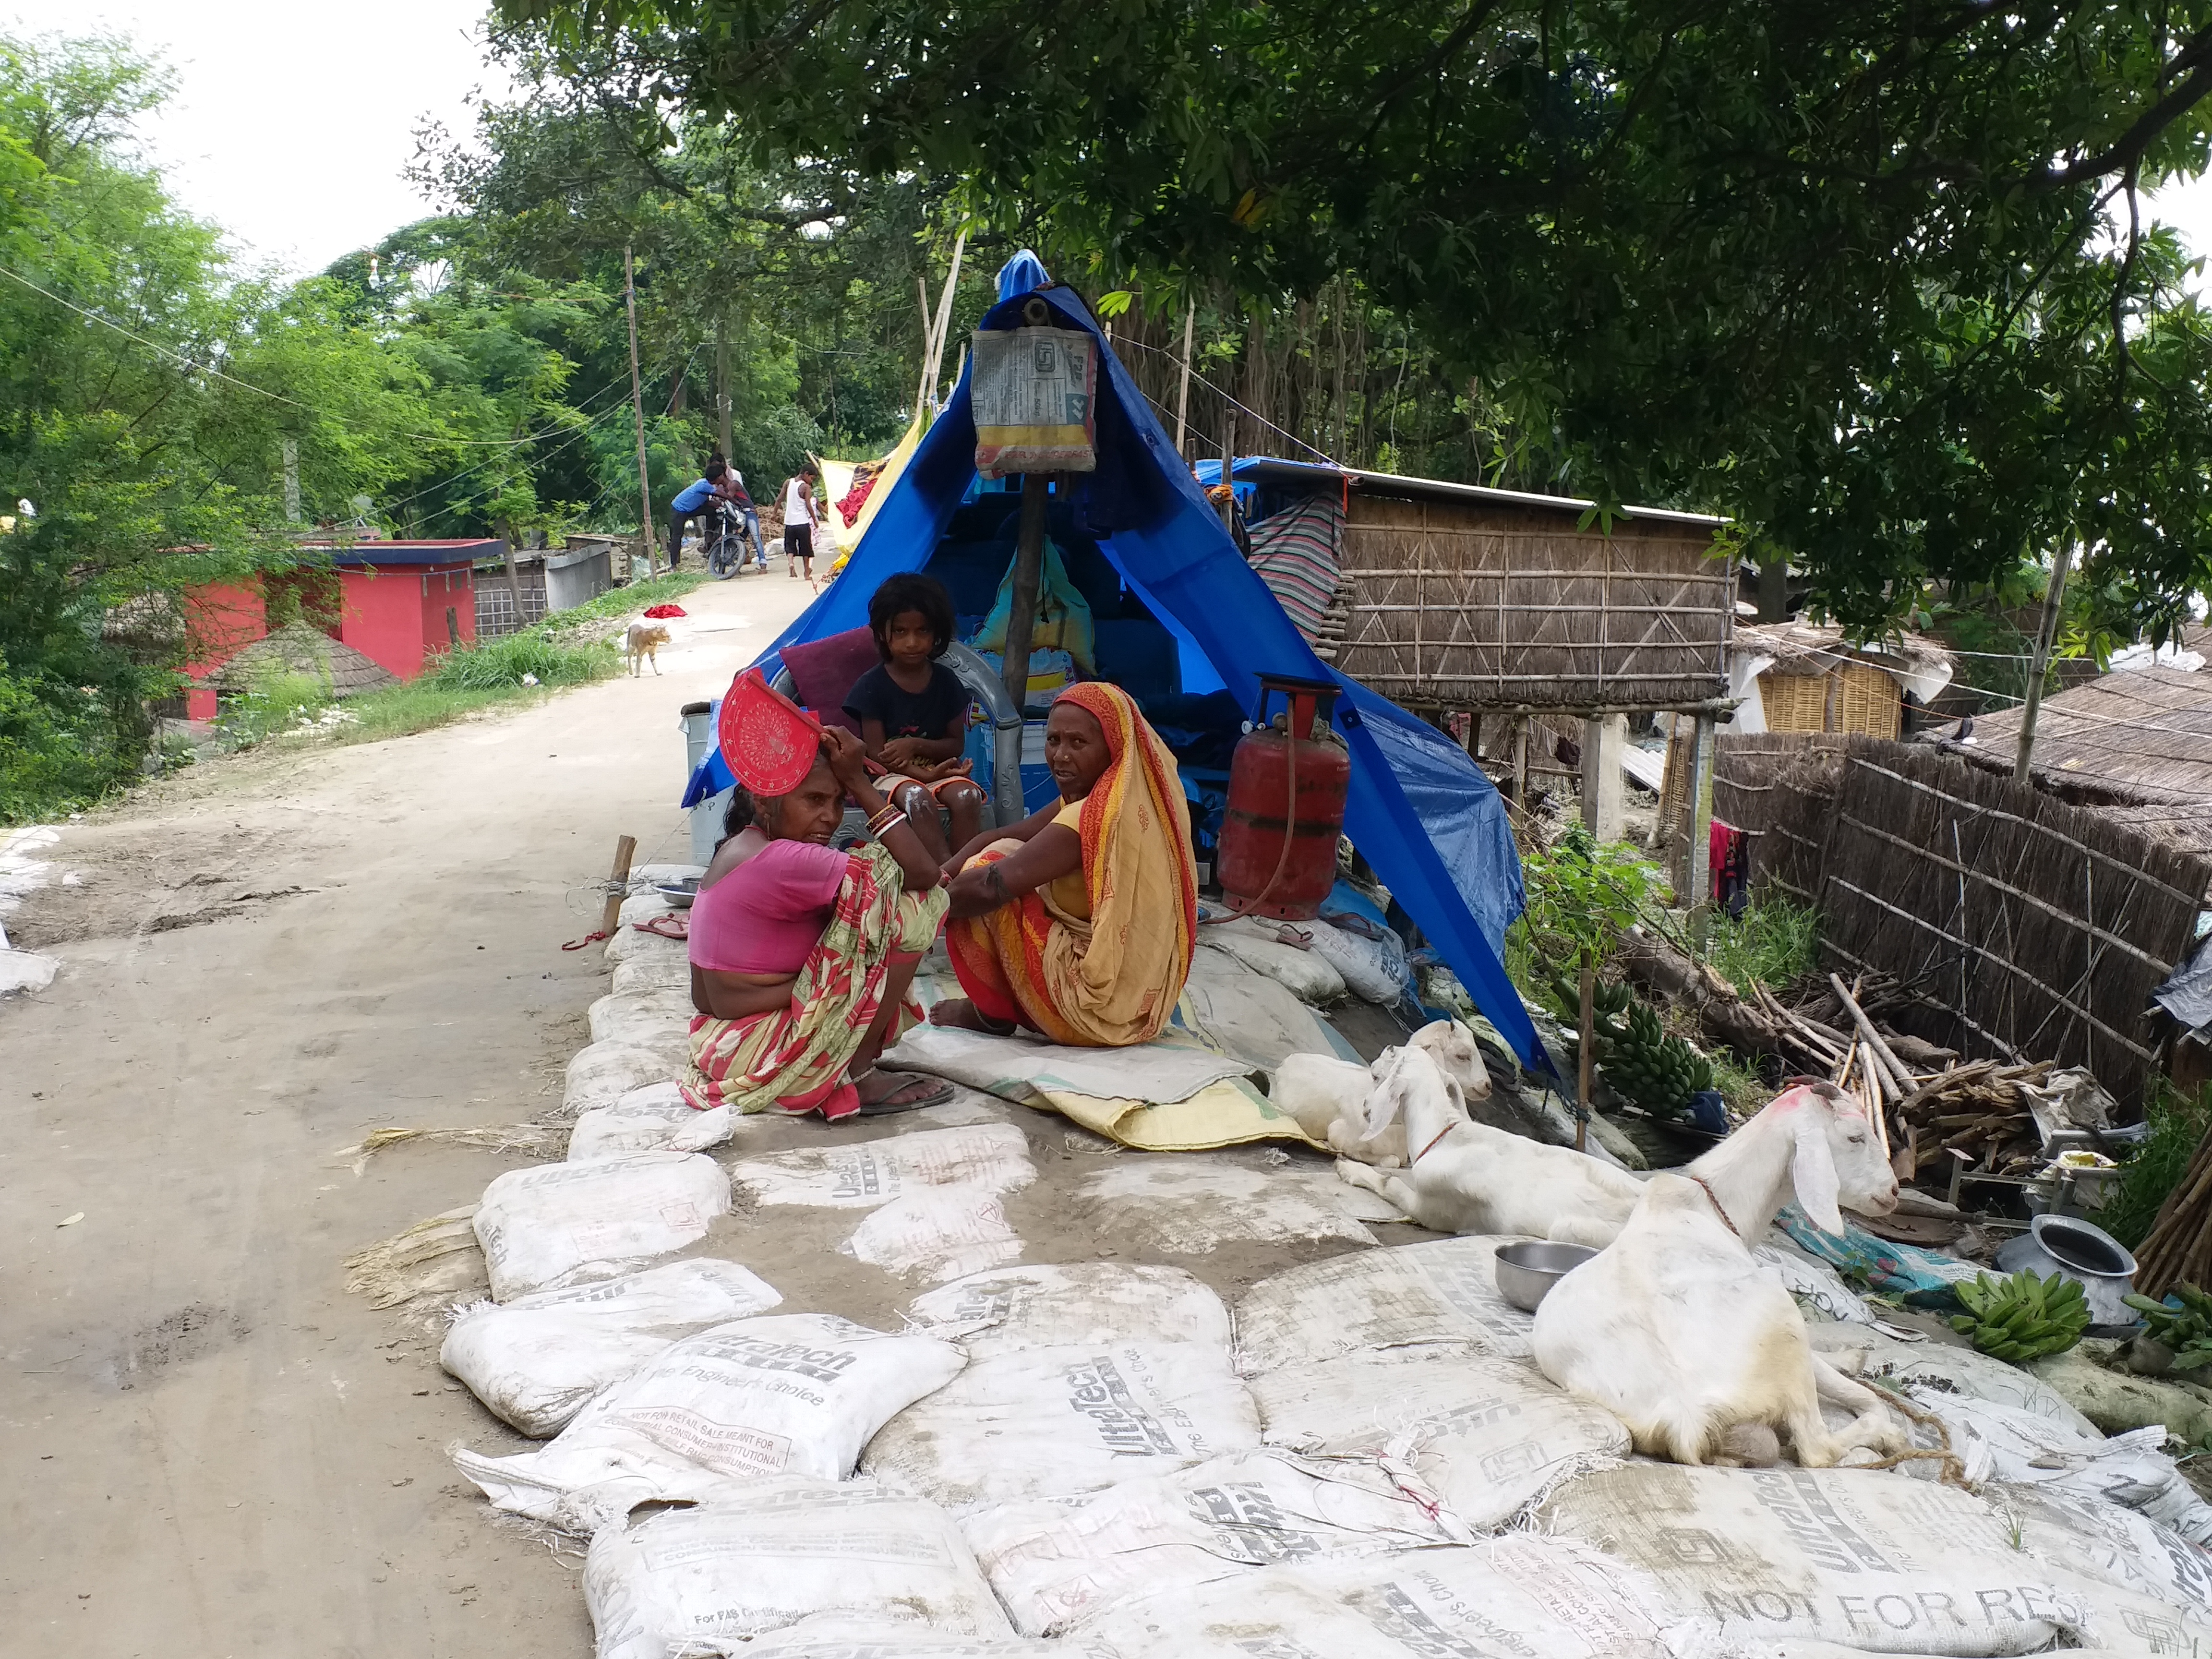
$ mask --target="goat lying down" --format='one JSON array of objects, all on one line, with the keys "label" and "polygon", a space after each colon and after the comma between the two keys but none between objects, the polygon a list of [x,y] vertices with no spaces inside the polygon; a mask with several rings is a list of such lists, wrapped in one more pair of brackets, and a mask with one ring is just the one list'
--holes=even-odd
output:
[{"label": "goat lying down", "polygon": [[1394,1050],[1370,1103],[1369,1122],[1400,1126],[1411,1152],[1403,1172],[1386,1172],[1345,1158],[1336,1166],[1341,1179],[1379,1194],[1423,1227],[1449,1233],[1517,1234],[1596,1246],[1611,1243],[1644,1193],[1644,1184],[1628,1173],[1586,1154],[1537,1142],[1470,1121],[1458,1085],[1420,1048]]},{"label": "goat lying down", "polygon": [[[1831,1084],[1808,1083],[1786,1090],[1748,1123],[1678,1175],[1653,1176],[1612,1244],[1563,1278],[1539,1305],[1531,1337],[1535,1361],[1553,1382],[1621,1418],[1639,1452],[1694,1466],[1711,1461],[1771,1461],[1771,1433],[1788,1437],[1801,1466],[1829,1468],[1854,1446],[1888,1455],[1907,1449],[1907,1435],[1874,1390],[1845,1376],[1810,1348],[1797,1304],[1751,1252],[1792,1191],[1803,1214],[1826,1232],[1843,1232],[1839,1205],[1875,1217],[1895,1208],[1899,1185],[1862,1109]],[[1823,1398],[1859,1413],[1839,1436],[1829,1433],[1820,1409]]]},{"label": "goat lying down", "polygon": [[[1296,1054],[1286,1056],[1270,1078],[1271,1104],[1292,1116],[1310,1140],[1347,1158],[1386,1167],[1403,1167],[1407,1156],[1405,1125],[1388,1112],[1370,1121],[1382,1097],[1377,1087],[1401,1048],[1387,1048],[1370,1066],[1322,1054]],[[1459,1086],[1464,1097],[1487,1098],[1492,1085],[1471,1030],[1455,1019],[1437,1019],[1411,1036],[1406,1047],[1425,1050]]]}]

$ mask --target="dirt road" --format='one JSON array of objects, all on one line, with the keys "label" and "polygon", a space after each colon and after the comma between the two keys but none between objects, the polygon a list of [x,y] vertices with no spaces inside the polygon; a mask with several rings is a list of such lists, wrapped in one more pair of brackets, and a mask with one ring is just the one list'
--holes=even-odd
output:
[{"label": "dirt road", "polygon": [[698,592],[659,677],[611,681],[522,713],[390,743],[246,761],[181,779],[156,799],[70,829],[49,852],[57,878],[8,921],[15,942],[62,959],[52,989],[0,1007],[0,1654],[501,1657],[590,1651],[575,1571],[525,1535],[496,1527],[444,1457],[447,1442],[520,1447],[437,1370],[428,1347],[343,1291],[341,1257],[428,1214],[471,1200],[511,1159],[449,1147],[397,1150],[355,1171],[332,1154],[381,1123],[508,1123],[547,1104],[605,981],[597,951],[563,955],[557,945],[588,931],[615,836],[636,834],[641,858],[686,859],[678,707],[720,689],[804,605],[807,589],[776,571]]}]

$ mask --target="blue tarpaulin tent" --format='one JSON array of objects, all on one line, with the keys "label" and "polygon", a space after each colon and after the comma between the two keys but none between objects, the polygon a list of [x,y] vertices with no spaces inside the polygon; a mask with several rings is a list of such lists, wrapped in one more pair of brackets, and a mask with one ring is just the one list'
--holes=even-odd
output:
[{"label": "blue tarpaulin tent", "polygon": [[[1261,672],[1337,681],[1344,687],[1334,716],[1353,766],[1345,831],[1524,1064],[1550,1069],[1526,1012],[1500,962],[1504,933],[1523,905],[1520,866],[1501,799],[1485,775],[1449,736],[1323,665],[1245,562],[1087,309],[1072,289],[1051,286],[1036,258],[1024,251],[1000,272],[1000,301],[981,321],[984,331],[1022,327],[1024,301],[1033,295],[1054,312],[1054,325],[1088,332],[1098,344],[1097,471],[1079,483],[1073,504],[1116,572],[1177,641],[1188,690],[1220,684],[1248,710],[1257,705]],[[784,647],[866,625],[869,596],[888,575],[927,566],[976,477],[969,383],[965,376],[881,506],[844,572],[762,657],[763,664]],[[729,774],[713,754],[695,779],[686,805],[728,785]]]}]

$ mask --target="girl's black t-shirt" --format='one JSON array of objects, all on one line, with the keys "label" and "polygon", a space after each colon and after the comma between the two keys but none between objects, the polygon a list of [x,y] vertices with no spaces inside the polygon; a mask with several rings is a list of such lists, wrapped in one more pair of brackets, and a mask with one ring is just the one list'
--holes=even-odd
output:
[{"label": "girl's black t-shirt", "polygon": [[843,705],[846,713],[860,723],[872,719],[881,722],[885,738],[907,738],[941,739],[952,732],[954,720],[965,721],[970,700],[969,692],[956,674],[940,662],[932,662],[929,684],[920,693],[909,692],[897,684],[883,664],[866,672],[852,685]]}]

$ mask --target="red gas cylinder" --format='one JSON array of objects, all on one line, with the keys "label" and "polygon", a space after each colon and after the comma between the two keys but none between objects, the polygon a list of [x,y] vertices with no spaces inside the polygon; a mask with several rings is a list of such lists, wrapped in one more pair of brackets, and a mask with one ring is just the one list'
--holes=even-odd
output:
[{"label": "red gas cylinder", "polygon": [[[1261,916],[1294,921],[1313,919],[1337,878],[1337,848],[1343,823],[1350,772],[1349,756],[1327,725],[1337,688],[1333,683],[1262,675],[1261,720],[1235,749],[1218,852],[1218,878],[1230,908]],[[1290,708],[1280,728],[1266,719],[1270,692],[1284,693]]]}]

